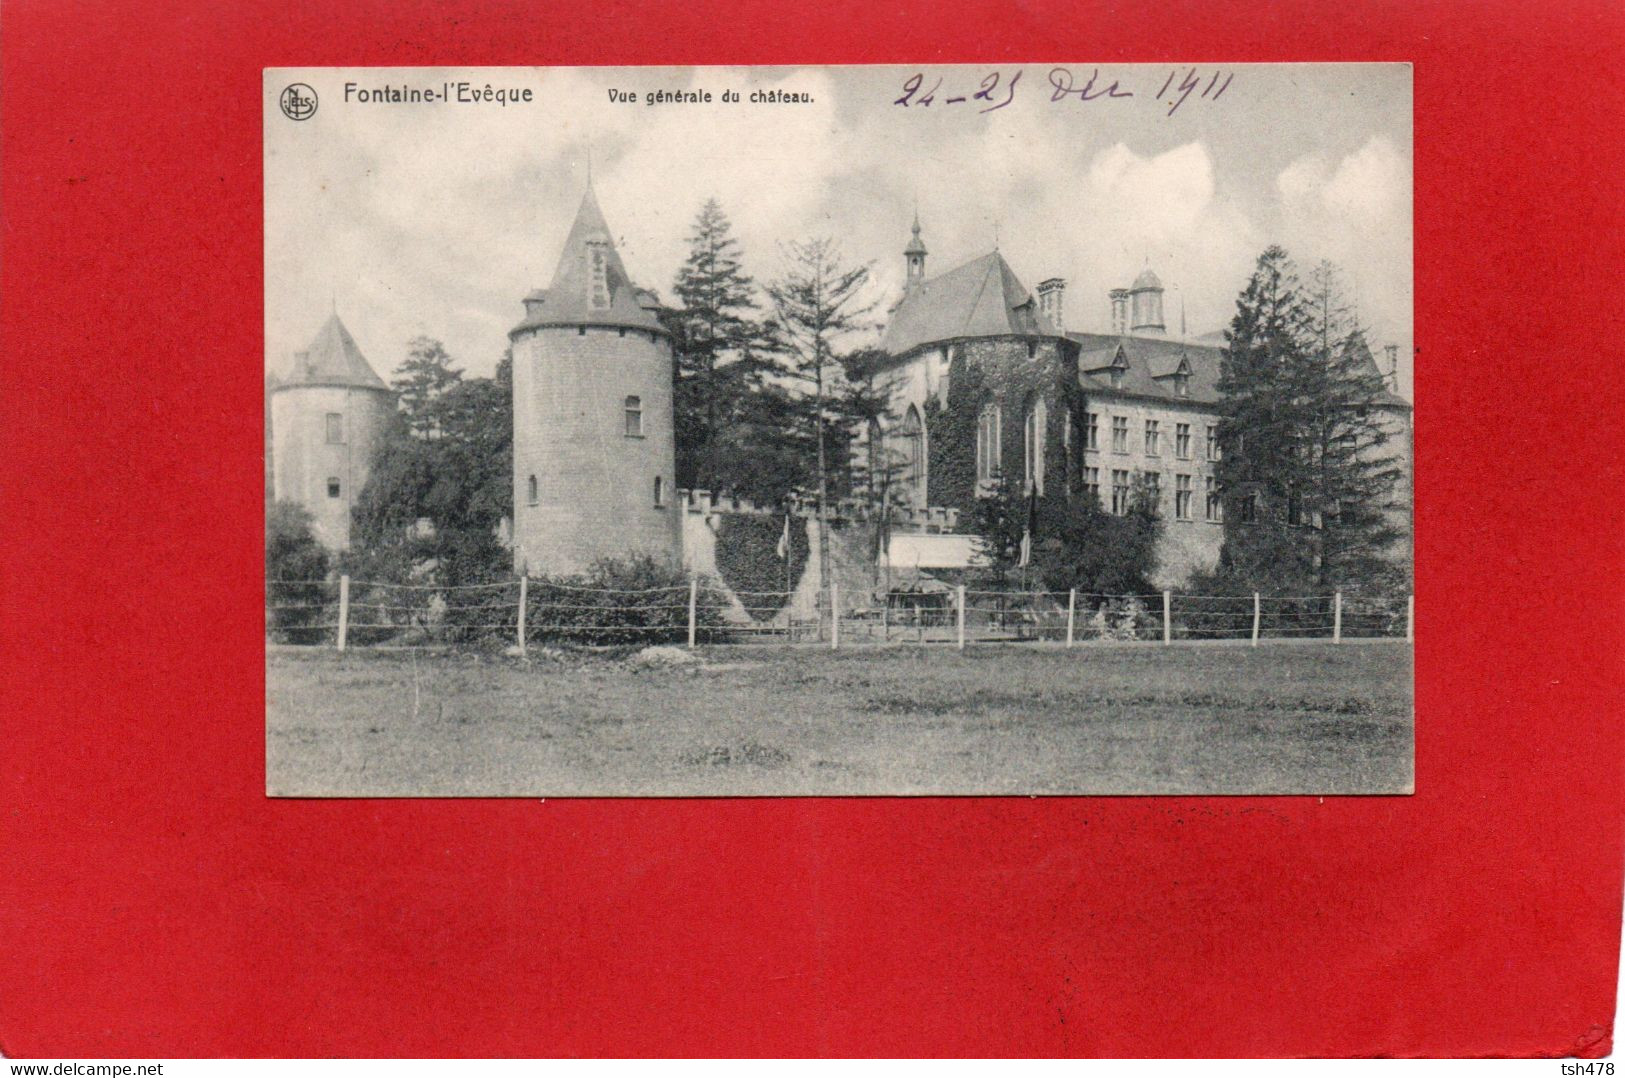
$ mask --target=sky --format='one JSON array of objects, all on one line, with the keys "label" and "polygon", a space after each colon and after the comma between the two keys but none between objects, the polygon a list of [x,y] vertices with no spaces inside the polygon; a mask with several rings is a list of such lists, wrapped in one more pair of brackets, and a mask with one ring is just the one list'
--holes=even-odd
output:
[{"label": "sky", "polygon": [[[1274,242],[1286,247],[1303,271],[1325,258],[1343,270],[1349,299],[1375,347],[1399,345],[1400,391],[1409,397],[1412,324],[1412,79],[1409,65],[1098,65],[1081,63],[988,66],[744,68],[268,69],[265,73],[266,369],[281,368],[336,309],[377,371],[387,380],[414,335],[437,337],[469,375],[491,374],[522,311],[521,296],[548,283],[590,174],[632,279],[669,299],[696,212],[713,196],[732,220],[747,272],[762,283],[783,272],[785,242],[831,236],[849,263],[871,265],[875,332],[903,282],[903,249],[917,208],[931,276],[998,248],[1029,290],[1046,277],[1065,277],[1067,329],[1106,330],[1109,292],[1151,265],[1164,283],[1168,329],[1193,336],[1225,327],[1258,253]],[[456,85],[531,92],[530,102],[367,104],[345,89]],[[277,101],[291,81],[312,86],[320,104],[306,121],[287,119]],[[647,93],[709,90],[711,104],[647,103]],[[773,89],[811,95],[811,103],[750,103],[752,91]],[[1197,87],[1169,112],[1187,71]],[[1093,74],[1092,94],[1115,84],[1122,97],[1081,95]],[[913,75],[921,78],[907,105],[897,105]],[[633,103],[611,102],[611,88],[633,92]]]}]

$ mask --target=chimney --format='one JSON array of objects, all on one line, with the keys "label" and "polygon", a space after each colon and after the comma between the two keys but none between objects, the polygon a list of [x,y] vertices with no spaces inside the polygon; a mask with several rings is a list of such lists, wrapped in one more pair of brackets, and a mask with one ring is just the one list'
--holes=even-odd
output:
[{"label": "chimney", "polygon": [[1123,336],[1127,334],[1128,326],[1129,293],[1127,289],[1117,288],[1111,290],[1109,294],[1111,305],[1111,332],[1116,335]]},{"label": "chimney", "polygon": [[1043,280],[1038,286],[1039,309],[1057,333],[1064,334],[1063,300],[1066,283],[1064,279],[1057,277]]},{"label": "chimney", "polygon": [[1398,385],[1397,368],[1397,356],[1398,348],[1397,344],[1387,344],[1385,349],[1387,364],[1387,370],[1383,372],[1385,381],[1391,391],[1397,392]]}]

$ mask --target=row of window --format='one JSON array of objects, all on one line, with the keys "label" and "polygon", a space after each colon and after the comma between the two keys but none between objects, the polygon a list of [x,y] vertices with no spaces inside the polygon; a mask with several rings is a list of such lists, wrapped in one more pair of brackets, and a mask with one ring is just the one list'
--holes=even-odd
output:
[{"label": "row of window", "polygon": [[[1115,469],[1110,472],[1111,482],[1109,508],[1114,515],[1126,515],[1132,507],[1133,491],[1133,473],[1126,469]],[[1174,513],[1176,521],[1193,521],[1194,477],[1189,474],[1175,474]],[[1215,523],[1223,523],[1223,506],[1215,477],[1204,477],[1205,520]],[[1142,477],[1144,494],[1153,513],[1160,515],[1162,499],[1161,474],[1154,472],[1143,472]],[[1085,467],[1083,471],[1085,494],[1102,502],[1101,471],[1098,467]]]},{"label": "row of window", "polygon": [[[990,482],[1002,475],[1002,412],[997,402],[989,401],[983,407],[977,420],[976,474],[979,481]],[[1044,475],[1043,435],[1047,427],[1046,403],[1040,398],[1027,409],[1024,428],[1024,487],[1043,493]],[[1192,423],[1174,423],[1173,442],[1174,457],[1183,460],[1192,459]],[[1144,452],[1148,457],[1162,456],[1163,430],[1160,420],[1148,419],[1144,421]],[[1115,454],[1129,453],[1129,417],[1111,416],[1112,449]],[[1099,412],[1086,412],[1083,429],[1084,449],[1091,452],[1099,450]],[[1220,454],[1217,426],[1206,424],[1206,460],[1218,461]],[[1063,427],[1063,446],[1071,451],[1071,425]]]},{"label": "row of window", "polygon": [[[653,508],[666,508],[667,490],[663,476],[654,476],[652,482]],[[536,506],[540,504],[539,478],[533,474],[527,477],[526,497],[528,506]]]},{"label": "row of window", "polygon": [[[1163,444],[1163,431],[1161,421],[1154,419],[1145,419],[1143,431],[1143,449],[1146,456],[1161,456]],[[1129,454],[1130,422],[1127,416],[1111,416],[1111,432],[1112,452],[1119,454]],[[1175,423],[1173,443],[1175,458],[1192,459],[1192,425],[1188,423]],[[1098,413],[1090,412],[1085,416],[1084,431],[1084,448],[1088,451],[1099,451],[1099,434]],[[1217,461],[1220,457],[1217,425],[1205,426],[1205,457],[1211,461]]]}]

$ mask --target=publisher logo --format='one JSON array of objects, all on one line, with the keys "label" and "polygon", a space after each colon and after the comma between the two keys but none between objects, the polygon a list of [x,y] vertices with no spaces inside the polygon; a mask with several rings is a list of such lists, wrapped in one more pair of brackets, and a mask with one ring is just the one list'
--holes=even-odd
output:
[{"label": "publisher logo", "polygon": [[281,92],[279,103],[282,111],[290,119],[297,121],[309,119],[317,110],[317,95],[313,88],[303,83],[292,83]]}]

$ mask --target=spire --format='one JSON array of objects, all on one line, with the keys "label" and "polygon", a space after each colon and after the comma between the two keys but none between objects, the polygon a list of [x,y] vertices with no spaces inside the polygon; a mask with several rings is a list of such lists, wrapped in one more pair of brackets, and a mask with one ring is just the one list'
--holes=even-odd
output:
[{"label": "spire", "polygon": [[332,385],[358,388],[383,389],[388,388],[368,362],[335,311],[324,323],[305,352],[301,353],[294,369],[283,385]]},{"label": "spire", "polygon": [[631,281],[618,252],[592,184],[588,182],[548,289],[526,299],[527,316],[519,328],[544,325],[584,325],[617,326],[666,332],[645,304],[645,296]]},{"label": "spire", "polygon": [[905,248],[906,277],[907,287],[912,288],[923,282],[924,274],[925,257],[928,252],[921,238],[921,228],[917,208],[916,208],[911,229],[911,240]]}]

